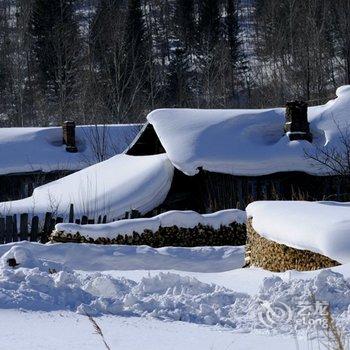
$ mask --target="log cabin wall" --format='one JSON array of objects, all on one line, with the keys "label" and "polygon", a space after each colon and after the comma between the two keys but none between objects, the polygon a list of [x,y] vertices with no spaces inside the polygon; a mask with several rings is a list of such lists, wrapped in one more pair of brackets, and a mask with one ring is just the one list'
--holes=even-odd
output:
[{"label": "log cabin wall", "polygon": [[72,173],[71,171],[55,171],[57,172],[44,173],[38,172],[32,173],[14,174],[4,175],[0,176],[0,201],[4,201],[15,200],[25,198],[32,195],[34,189],[39,186],[43,185],[49,182],[54,181],[64,176],[68,175]]},{"label": "log cabin wall", "polygon": [[309,175],[301,172],[294,172],[278,173],[262,176],[236,176],[205,171],[201,170],[196,176],[188,176],[176,169],[175,170],[172,186],[165,201],[157,210],[158,213],[169,210],[194,210],[201,213],[208,213],[231,208],[235,208],[244,209],[251,202],[257,200],[325,200],[350,201],[350,185],[348,180],[346,181],[335,176],[326,176],[322,177]]},{"label": "log cabin wall", "polygon": [[257,200],[330,200],[345,201],[349,200],[350,185],[348,180],[340,178],[336,176],[314,176],[300,172],[292,172],[278,173],[262,176],[237,176],[201,171],[199,175],[201,185],[198,194],[201,198],[202,205],[201,212],[211,212],[224,209],[233,208],[243,209],[250,203]]}]

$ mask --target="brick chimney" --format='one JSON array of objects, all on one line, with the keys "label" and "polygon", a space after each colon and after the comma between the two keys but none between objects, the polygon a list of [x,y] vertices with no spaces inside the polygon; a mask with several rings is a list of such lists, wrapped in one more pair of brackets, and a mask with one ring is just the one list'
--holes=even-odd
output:
[{"label": "brick chimney", "polygon": [[63,142],[66,146],[66,151],[69,152],[74,153],[78,152],[78,150],[76,146],[75,131],[75,122],[73,121],[65,121],[62,126],[63,132]]},{"label": "brick chimney", "polygon": [[284,130],[287,134],[290,140],[290,141],[299,140],[306,140],[312,143],[312,135],[310,132],[309,123],[307,118],[307,114],[308,106],[306,102],[300,101],[292,101],[286,103],[286,112],[285,116],[286,118],[286,122],[284,128]]}]

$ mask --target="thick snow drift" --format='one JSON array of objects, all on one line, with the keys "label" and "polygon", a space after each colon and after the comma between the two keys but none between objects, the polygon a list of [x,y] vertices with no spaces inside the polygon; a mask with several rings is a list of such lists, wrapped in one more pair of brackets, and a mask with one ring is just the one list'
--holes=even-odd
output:
[{"label": "thick snow drift", "polygon": [[65,147],[62,143],[62,127],[33,128],[0,128],[0,147],[1,151],[0,164],[0,175],[17,173],[34,172],[48,172],[60,170],[67,170],[72,171],[79,170],[97,162],[101,161],[101,156],[106,159],[123,152],[139,131],[142,126],[137,124],[124,124],[119,125],[76,126],[76,140],[78,151],[77,153],[72,153],[66,152]]},{"label": "thick snow drift", "polygon": [[[110,271],[116,269],[126,271],[135,270],[143,272],[153,270],[168,270],[187,271],[207,273],[211,273],[216,276],[219,272],[228,271],[244,266],[245,246],[195,247],[173,247],[153,248],[145,246],[105,245],[68,243],[44,244],[23,241],[18,243],[4,244],[0,245],[0,257],[8,252],[15,247],[17,252],[21,252],[22,248],[26,251],[30,251],[31,255],[43,262],[50,262],[50,268],[55,268],[55,263],[70,269],[87,271]],[[16,253],[16,259],[23,265],[22,257]]]},{"label": "thick snow drift", "polygon": [[[160,273],[142,278],[138,281],[128,278],[99,273],[83,273],[73,270],[53,260],[39,258],[33,254],[30,244],[25,245],[13,245],[0,257],[0,309],[20,309],[38,311],[66,310],[75,311],[84,315],[116,315],[126,317],[150,317],[162,320],[224,326],[230,329],[247,332],[264,329],[272,330],[276,333],[294,334],[295,330],[315,329],[315,322],[305,323],[300,321],[320,321],[320,330],[325,316],[321,308],[314,310],[318,303],[330,306],[333,317],[343,328],[345,332],[349,331],[348,309],[350,304],[350,285],[343,275],[329,270],[323,270],[311,278],[297,279],[293,278],[284,280],[278,276],[265,278],[256,294],[251,295],[212,283],[203,282],[191,276],[182,276],[177,273]],[[7,265],[8,258],[15,258],[19,265],[15,270]],[[90,254],[85,254],[81,260],[89,260]],[[306,319],[304,313],[308,312]]]},{"label": "thick snow drift", "polygon": [[42,216],[48,211],[67,219],[70,203],[74,204],[75,218],[81,218],[82,214],[96,219],[100,215],[107,215],[109,220],[119,218],[132,209],[145,213],[153,209],[163,202],[170,188],[173,174],[173,167],[165,154],[151,156],[135,157],[122,154],[113,157],[103,162],[94,165],[68,176],[42,186],[35,189],[32,196],[24,199],[0,203],[0,214],[14,214],[27,213]]},{"label": "thick snow drift", "polygon": [[193,211],[170,211],[151,218],[146,218],[122,220],[106,224],[85,225],[69,224],[65,223],[57,224],[54,230],[72,234],[79,233],[87,238],[91,238],[96,239],[100,237],[114,238],[119,234],[131,234],[135,231],[141,233],[147,229],[154,232],[158,230],[160,226],[165,227],[177,226],[184,228],[193,228],[199,224],[211,226],[215,229],[219,229],[221,225],[226,226],[233,222],[244,223],[246,219],[246,215],[245,212],[237,209],[229,209],[210,214],[204,214],[202,215]]},{"label": "thick snow drift", "polygon": [[262,201],[249,204],[247,208],[247,216],[253,218],[252,224],[255,230],[262,236],[271,240],[299,249],[308,250],[325,255],[341,263],[350,263],[350,203],[291,201]]},{"label": "thick snow drift", "polygon": [[199,166],[209,171],[239,175],[263,175],[276,172],[293,171],[302,171],[312,174],[319,175],[330,172],[327,168],[322,168],[305,157],[305,153],[313,153],[317,147],[332,149],[336,147],[341,147],[339,131],[338,127],[343,128],[349,123],[348,112],[350,108],[350,85],[338,88],[336,93],[338,97],[322,106],[309,107],[308,112],[311,131],[313,135],[313,144],[306,141],[290,141],[284,133],[283,128],[285,121],[285,108],[258,110],[210,110],[188,109],[165,109],[155,110],[147,116],[148,120],[153,126],[172,163],[179,169],[189,175],[197,174]]}]

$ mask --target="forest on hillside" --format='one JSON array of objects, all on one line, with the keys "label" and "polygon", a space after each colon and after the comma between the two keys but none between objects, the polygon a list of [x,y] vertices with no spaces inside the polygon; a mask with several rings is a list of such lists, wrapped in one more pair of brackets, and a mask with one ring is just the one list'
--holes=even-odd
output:
[{"label": "forest on hillside", "polygon": [[67,118],[82,123],[120,123],[142,121],[151,109],[166,107],[219,108],[237,108],[268,107],[282,105],[289,99],[301,98],[310,104],[320,104],[333,97],[337,86],[350,83],[350,0],[1,0],[0,5],[0,126],[29,126],[58,124]]}]

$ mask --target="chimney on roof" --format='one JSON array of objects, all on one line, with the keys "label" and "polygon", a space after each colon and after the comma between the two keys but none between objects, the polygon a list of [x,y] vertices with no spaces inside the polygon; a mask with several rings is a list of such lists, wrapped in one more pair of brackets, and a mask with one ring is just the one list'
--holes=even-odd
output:
[{"label": "chimney on roof", "polygon": [[67,152],[76,153],[78,150],[76,146],[75,131],[75,126],[76,126],[74,121],[65,121],[62,126],[63,132],[63,142],[66,146],[66,150]]},{"label": "chimney on roof", "polygon": [[286,120],[284,130],[291,141],[298,140],[306,140],[312,143],[312,135],[310,132],[309,123],[307,117],[308,106],[306,102],[302,101],[291,101],[286,103],[286,112],[285,116]]}]

